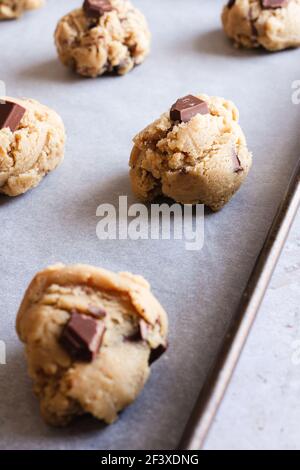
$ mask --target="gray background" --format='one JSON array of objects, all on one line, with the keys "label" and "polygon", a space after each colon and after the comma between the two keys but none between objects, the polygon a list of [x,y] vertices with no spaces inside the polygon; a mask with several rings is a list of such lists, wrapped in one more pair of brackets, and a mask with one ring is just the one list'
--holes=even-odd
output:
[{"label": "gray background", "polygon": [[[176,446],[208,370],[245,285],[298,156],[299,108],[291,104],[291,82],[298,78],[299,51],[270,54],[235,50],[222,34],[219,19],[223,1],[175,0],[134,0],[146,15],[153,33],[152,54],[143,65],[123,78],[106,77],[95,80],[80,79],[65,70],[57,60],[52,38],[57,19],[81,2],[51,0],[43,10],[27,14],[20,22],[0,23],[1,80],[6,81],[9,95],[33,97],[56,109],[64,119],[69,134],[65,163],[36,189],[17,199],[0,198],[1,229],[0,234],[0,309],[1,315],[0,338],[7,342],[9,364],[0,367],[0,448],[33,449],[39,448],[80,449],[164,449]],[[38,413],[38,405],[32,394],[22,350],[14,332],[15,315],[25,288],[37,270],[57,261],[68,263],[85,262],[118,271],[124,269],[143,274],[170,315],[170,348],[165,358],[154,366],[150,381],[137,402],[123,413],[119,421],[111,427],[103,427],[90,418],[66,430],[53,430],[44,425]],[[198,92],[224,96],[235,101],[241,111],[241,122],[254,156],[254,166],[251,175],[241,191],[221,213],[206,215],[205,248],[197,254],[185,251],[182,241],[120,241],[100,242],[96,236],[96,207],[102,203],[117,203],[119,195],[129,194],[132,201],[128,177],[128,162],[132,136],[168,108],[179,96]]]}]

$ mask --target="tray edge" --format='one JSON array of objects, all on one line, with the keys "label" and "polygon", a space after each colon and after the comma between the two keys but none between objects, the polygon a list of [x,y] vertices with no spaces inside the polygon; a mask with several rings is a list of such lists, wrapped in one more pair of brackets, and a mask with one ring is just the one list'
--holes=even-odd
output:
[{"label": "tray edge", "polygon": [[299,159],[285,194],[276,214],[261,251],[258,256],[237,310],[231,322],[210,372],[197,400],[178,447],[178,450],[199,450],[203,449],[206,438],[226,392],[260,307],[289,233],[300,204],[300,159]]}]

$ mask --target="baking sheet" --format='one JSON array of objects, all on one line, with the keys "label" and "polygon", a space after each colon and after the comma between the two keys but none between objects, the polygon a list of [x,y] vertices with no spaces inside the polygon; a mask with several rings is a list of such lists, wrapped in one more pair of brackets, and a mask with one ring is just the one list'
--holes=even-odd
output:
[{"label": "baking sheet", "polygon": [[[235,50],[223,35],[220,25],[221,0],[134,0],[146,15],[153,34],[152,54],[143,65],[124,77],[107,77],[91,80],[77,78],[59,64],[53,44],[53,32],[58,19],[73,7],[80,5],[80,1],[49,0],[46,9],[26,14],[20,22],[0,23],[0,80],[6,81],[8,95],[33,97],[57,110],[63,118],[69,134],[65,162],[36,189],[15,200],[0,196],[0,270],[0,337],[7,345],[7,365],[0,365],[0,449],[171,449],[176,447],[208,371],[241,295],[299,155],[299,108],[291,102],[292,82],[299,77],[299,51],[291,50],[276,54]],[[51,429],[42,422],[26,371],[22,345],[18,341],[14,331],[15,315],[25,289],[36,271],[58,261],[66,263],[83,262],[98,265],[115,271],[126,270],[142,274],[151,282],[154,291],[168,312],[170,319],[170,349],[164,358],[154,366],[150,380],[140,398],[123,413],[116,424],[106,428],[90,417],[65,430]],[[117,205],[119,195],[129,195],[129,201],[134,202],[128,179],[128,162],[132,136],[167,109],[179,96],[199,92],[223,96],[234,100],[241,112],[241,123],[254,156],[254,166],[248,181],[230,204],[217,214],[205,214],[205,247],[198,253],[186,251],[182,241],[99,241],[96,235],[96,207],[103,202]]]}]

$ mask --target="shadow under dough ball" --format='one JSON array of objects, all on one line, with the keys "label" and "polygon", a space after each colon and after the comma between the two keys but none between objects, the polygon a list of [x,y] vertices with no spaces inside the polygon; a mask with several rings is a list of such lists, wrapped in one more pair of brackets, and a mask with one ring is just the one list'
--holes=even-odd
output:
[{"label": "shadow under dough ball", "polygon": [[128,73],[133,67],[142,63],[150,51],[151,35],[145,18],[142,13],[138,10],[127,0],[85,0],[83,6],[64,16],[58,23],[55,34],[55,41],[59,57],[62,63],[82,76],[95,77],[108,73],[115,73],[121,75]]},{"label": "shadow under dough ball", "polygon": [[0,192],[10,196],[18,196],[35,187],[39,184],[46,174],[53,170],[60,164],[64,157],[65,139],[65,129],[61,118],[56,112],[32,99],[19,99],[4,97],[0,103]]},{"label": "shadow under dough ball", "polygon": [[86,265],[77,265],[71,266],[57,265],[48,268],[37,274],[27,290],[17,317],[17,329],[19,337],[25,344],[29,370],[34,383],[34,389],[40,401],[42,415],[47,423],[57,426],[67,425],[74,417],[89,413],[100,420],[110,423],[116,420],[119,412],[133,402],[141,392],[150,374],[150,365],[166,351],[168,326],[167,315],[151,292],[149,284],[141,277],[126,273],[117,274],[98,268]]},{"label": "shadow under dough ball", "polygon": [[19,18],[26,10],[30,10],[39,8],[44,5],[44,0],[0,0],[0,20],[7,20]]},{"label": "shadow under dough ball", "polygon": [[222,19],[224,30],[228,37],[234,41],[235,45],[247,48],[255,48],[262,47],[270,51],[278,51],[289,48],[300,46],[300,0],[230,0],[223,10]]},{"label": "shadow under dough ball", "polygon": [[130,160],[130,174],[133,192],[143,201],[150,201],[161,195],[169,197],[179,203],[186,204],[204,204],[216,211],[222,208],[238,190],[246,178],[251,167],[252,157],[247,148],[246,139],[238,122],[239,118],[238,110],[233,103],[222,98],[203,95],[194,96],[190,95],[180,99],[164,114],[135,137]]}]

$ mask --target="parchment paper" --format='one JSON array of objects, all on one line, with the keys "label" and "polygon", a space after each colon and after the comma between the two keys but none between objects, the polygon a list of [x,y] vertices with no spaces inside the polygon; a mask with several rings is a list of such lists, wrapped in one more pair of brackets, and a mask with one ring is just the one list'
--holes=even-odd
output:
[{"label": "parchment paper", "polygon": [[[300,77],[300,52],[296,50],[273,54],[235,50],[222,33],[220,23],[221,0],[134,0],[148,18],[153,35],[152,54],[144,64],[123,78],[107,77],[89,81],[75,76],[58,63],[52,34],[59,18],[82,2],[78,1],[49,0],[45,9],[26,14],[19,22],[0,23],[0,79],[6,81],[8,95],[33,97],[57,110],[64,119],[68,134],[66,161],[36,189],[15,200],[0,196],[0,294],[0,338],[7,344],[7,365],[0,365],[0,449],[170,449],[176,446],[248,278],[299,154],[299,108],[291,103],[291,82]],[[51,429],[42,422],[27,373],[22,347],[14,331],[15,315],[26,287],[37,270],[58,261],[66,263],[83,262],[98,265],[115,271],[126,270],[142,274],[151,282],[154,291],[168,312],[170,319],[170,348],[166,356],[154,366],[150,381],[137,401],[123,413],[116,424],[106,428],[90,417],[65,430]],[[132,136],[167,109],[180,96],[199,91],[232,99],[240,109],[242,126],[254,155],[254,166],[248,181],[232,202],[219,213],[205,215],[205,248],[199,253],[186,251],[182,241],[99,241],[96,236],[96,207],[103,202],[117,204],[118,196],[128,194],[133,202],[128,176],[128,163]]]}]

